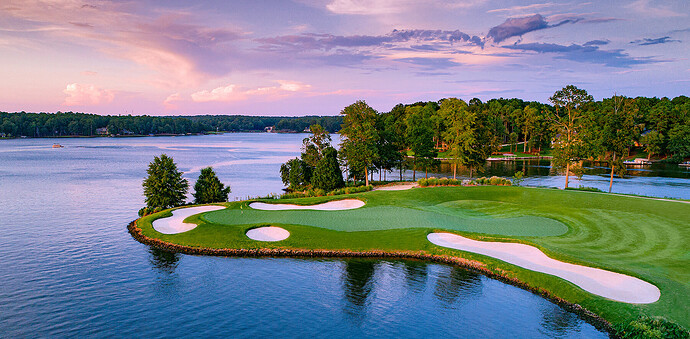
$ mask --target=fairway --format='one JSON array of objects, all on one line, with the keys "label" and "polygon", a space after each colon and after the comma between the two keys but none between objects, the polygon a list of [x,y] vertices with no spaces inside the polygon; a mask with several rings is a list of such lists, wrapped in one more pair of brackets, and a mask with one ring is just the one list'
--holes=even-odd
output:
[{"label": "fairway", "polygon": [[[478,186],[417,188],[405,191],[376,191],[346,196],[364,201],[365,205],[359,209],[336,211],[297,210],[276,211],[254,210],[247,205],[252,201],[227,203],[229,208],[189,217],[184,221],[199,223],[199,227],[184,233],[169,235],[160,234],[151,228],[151,221],[167,213],[143,217],[138,224],[144,235],[180,245],[211,248],[281,248],[292,249],[412,251],[435,255],[446,255],[479,261],[496,274],[521,281],[538,290],[582,306],[616,324],[631,321],[639,315],[661,316],[687,327],[690,323],[687,305],[690,293],[690,253],[686,239],[690,236],[687,218],[690,214],[690,204],[587,192],[517,187]],[[536,247],[552,258],[565,262],[608,270],[636,277],[657,286],[662,293],[659,301],[645,305],[616,302],[587,292],[563,279],[521,268],[486,256],[437,246],[426,240],[427,235],[437,231],[451,231],[473,239],[525,243]],[[285,241],[267,242],[252,241],[244,233],[259,226],[278,226],[288,231],[290,235]],[[335,196],[314,198],[282,200],[262,200],[267,203],[283,203],[308,205],[345,198]]]}]

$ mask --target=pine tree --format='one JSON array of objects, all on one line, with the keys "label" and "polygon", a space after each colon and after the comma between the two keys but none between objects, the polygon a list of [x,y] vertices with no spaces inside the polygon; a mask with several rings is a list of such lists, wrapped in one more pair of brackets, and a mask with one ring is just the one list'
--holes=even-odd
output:
[{"label": "pine tree", "polygon": [[148,177],[142,183],[144,190],[145,199],[148,209],[153,210],[159,207],[163,209],[178,206],[184,204],[189,185],[187,180],[182,177],[182,172],[178,170],[172,158],[163,154],[159,157],[154,157],[147,170]]},{"label": "pine tree", "polygon": [[193,194],[196,204],[203,204],[221,202],[227,202],[229,193],[231,192],[230,186],[225,187],[220,181],[216,174],[210,166],[206,168],[202,169],[200,175],[195,184],[194,187],[195,192]]}]

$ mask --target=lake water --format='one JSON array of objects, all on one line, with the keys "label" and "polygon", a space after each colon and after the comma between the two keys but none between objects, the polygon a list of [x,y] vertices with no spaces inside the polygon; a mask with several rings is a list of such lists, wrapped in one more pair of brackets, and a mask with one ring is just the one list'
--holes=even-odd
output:
[{"label": "lake water", "polygon": [[[530,292],[451,266],[412,261],[356,260],[256,259],[189,256],[156,251],[131,239],[125,228],[143,204],[141,182],[154,155],[168,153],[193,183],[201,167],[213,165],[221,180],[232,185],[233,199],[277,193],[283,188],[277,172],[281,163],[298,154],[303,134],[230,134],[214,136],[72,139],[0,140],[0,292],[0,337],[191,337],[212,336],[253,337],[531,337],[607,337],[577,316]],[[687,199],[687,179],[679,179]],[[51,149],[53,142],[60,142],[65,148]],[[659,178],[667,186],[672,178]]]}]

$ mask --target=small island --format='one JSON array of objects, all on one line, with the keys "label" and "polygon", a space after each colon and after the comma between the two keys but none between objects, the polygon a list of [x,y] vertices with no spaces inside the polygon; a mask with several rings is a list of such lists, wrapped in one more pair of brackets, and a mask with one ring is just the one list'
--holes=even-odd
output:
[{"label": "small island", "polygon": [[[164,234],[154,230],[153,221],[173,215],[169,209],[140,218],[128,226],[131,233],[138,241],[166,250],[190,254],[234,256],[359,257],[387,257],[428,260],[461,266],[532,291],[575,311],[595,324],[615,333],[642,315],[659,316],[687,327],[685,298],[690,292],[683,278],[688,276],[688,268],[680,264],[686,252],[687,225],[682,221],[690,212],[690,203],[590,192],[507,186],[454,186],[450,187],[420,187],[404,190],[382,190],[346,195],[278,200],[282,204],[309,206],[352,198],[363,202],[362,207],[340,210],[304,209],[254,209],[252,203],[276,204],[276,199],[258,199],[220,204],[226,208],[189,216],[183,222],[199,225],[188,231],[175,234]],[[474,240],[525,244],[535,247],[552,259],[633,277],[657,287],[660,292],[658,301],[620,302],[588,292],[568,281],[552,275],[537,272],[488,256],[436,245],[427,238],[436,233],[450,233]],[[275,227],[289,232],[289,236],[280,241],[258,241],[246,236],[252,229]]]}]

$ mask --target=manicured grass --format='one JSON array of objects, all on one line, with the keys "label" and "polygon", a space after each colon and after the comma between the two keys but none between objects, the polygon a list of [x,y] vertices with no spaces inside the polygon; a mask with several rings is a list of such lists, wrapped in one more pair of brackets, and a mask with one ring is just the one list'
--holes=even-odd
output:
[{"label": "manicured grass", "polygon": [[[215,248],[291,248],[347,250],[406,250],[448,255],[481,261],[496,273],[519,280],[586,308],[616,324],[628,323],[639,315],[662,316],[687,328],[690,324],[687,304],[690,296],[690,252],[688,248],[690,204],[588,192],[503,186],[417,188],[405,191],[375,191],[353,195],[276,201],[267,202],[310,204],[332,200],[357,197],[368,204],[360,209],[345,211],[260,211],[249,208],[246,202],[229,203],[227,209],[190,217],[185,221],[201,223],[195,230],[175,235],[162,235],[151,228],[151,221],[166,213],[140,218],[139,225],[144,235],[181,245]],[[661,289],[661,299],[653,304],[635,305],[612,301],[588,293],[568,282],[555,277],[527,270],[484,256],[435,246],[426,239],[427,233],[445,229],[479,240],[514,241],[534,245],[555,259],[611,270],[635,276],[654,284]],[[245,236],[246,229],[264,225],[280,226],[290,231],[291,236],[284,241],[269,243],[253,241]]]}]

